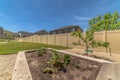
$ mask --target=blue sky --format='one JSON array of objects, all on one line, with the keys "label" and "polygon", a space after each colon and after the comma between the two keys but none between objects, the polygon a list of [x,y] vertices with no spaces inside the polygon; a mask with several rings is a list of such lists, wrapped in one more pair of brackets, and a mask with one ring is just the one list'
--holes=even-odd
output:
[{"label": "blue sky", "polygon": [[118,11],[120,14],[120,0],[0,0],[0,27],[1,25],[4,29],[9,30],[14,32],[21,31],[26,31],[33,32],[44,29],[48,31],[64,26],[69,25],[78,25],[85,30],[88,26],[89,28],[88,21],[88,20],[100,14],[101,15],[102,15],[109,12],[113,13],[114,11]]}]

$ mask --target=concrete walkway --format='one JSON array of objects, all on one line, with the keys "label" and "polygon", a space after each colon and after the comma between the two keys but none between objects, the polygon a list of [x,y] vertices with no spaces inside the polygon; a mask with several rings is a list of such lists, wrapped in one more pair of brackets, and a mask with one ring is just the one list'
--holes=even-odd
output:
[{"label": "concrete walkway", "polygon": [[120,64],[116,63],[112,63],[114,64],[104,64],[101,69],[96,80],[120,80]]},{"label": "concrete walkway", "polygon": [[11,80],[12,78],[12,74],[15,62],[17,54],[13,54],[9,55],[0,55],[0,80]]},{"label": "concrete walkway", "polygon": [[0,42],[0,44],[7,43],[9,42]]}]

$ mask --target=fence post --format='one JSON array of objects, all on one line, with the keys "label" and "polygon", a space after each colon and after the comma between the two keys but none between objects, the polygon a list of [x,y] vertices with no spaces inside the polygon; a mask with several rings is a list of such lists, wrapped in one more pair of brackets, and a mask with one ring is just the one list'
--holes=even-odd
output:
[{"label": "fence post", "polygon": [[[107,39],[107,31],[105,29],[105,41],[108,42]],[[106,52],[108,52],[108,47],[106,47]]]},{"label": "fence post", "polygon": [[56,34],[54,34],[54,45],[56,45]]},{"label": "fence post", "polygon": [[40,35],[41,37],[41,44],[42,42],[42,35]]},{"label": "fence post", "polygon": [[67,34],[67,48],[68,46],[68,32]]},{"label": "fence post", "polygon": [[36,36],[36,44],[37,42],[37,34]]},{"label": "fence post", "polygon": [[48,35],[46,35],[46,42],[48,45]]},{"label": "fence post", "polygon": [[31,44],[33,42],[32,35],[31,37]]},{"label": "fence post", "polygon": [[[103,40],[104,42],[108,42],[107,37],[107,31],[105,29],[103,32]],[[108,51],[108,47],[106,47],[105,50],[106,54]]]}]

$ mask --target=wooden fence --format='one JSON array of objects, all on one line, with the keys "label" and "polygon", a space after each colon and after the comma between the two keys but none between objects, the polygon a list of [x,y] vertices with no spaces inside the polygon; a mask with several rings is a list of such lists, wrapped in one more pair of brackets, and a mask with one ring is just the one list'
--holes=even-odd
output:
[{"label": "wooden fence", "polygon": [[[72,34],[55,34],[51,35],[35,35],[28,37],[21,38],[17,38],[16,41],[23,42],[27,42],[42,43],[55,45],[59,45],[66,46],[75,47],[85,49],[85,46],[84,45],[78,46],[73,45],[73,42],[78,42],[79,38],[72,36],[70,35]],[[114,30],[112,31],[106,31],[96,32],[94,33],[94,37],[96,40],[105,41],[106,41],[110,43],[109,47],[107,49],[103,47],[95,48],[93,50],[105,52],[109,52],[111,49],[111,52],[116,53],[120,53],[120,30]],[[83,34],[84,36],[84,33]]]}]

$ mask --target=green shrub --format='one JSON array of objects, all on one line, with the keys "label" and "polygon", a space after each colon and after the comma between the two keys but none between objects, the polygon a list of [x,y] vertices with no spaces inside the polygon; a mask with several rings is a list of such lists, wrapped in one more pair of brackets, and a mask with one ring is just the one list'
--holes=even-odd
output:
[{"label": "green shrub", "polygon": [[51,58],[50,57],[50,61],[47,62],[47,63],[49,67],[48,69],[48,67],[44,69],[44,71],[42,72],[47,73],[52,72],[57,73],[59,69],[61,71],[62,70],[64,72],[66,72],[66,69],[63,67],[69,64],[71,60],[70,59],[70,55],[66,54],[62,57],[63,56],[60,56],[56,50],[52,50],[52,54],[53,54]]},{"label": "green shrub", "polygon": [[41,47],[38,53],[38,56],[44,56],[42,55],[46,54],[45,48],[43,47]]},{"label": "green shrub", "polygon": [[64,56],[64,64],[67,65],[69,64],[71,60],[70,59],[70,55],[66,54]]}]

